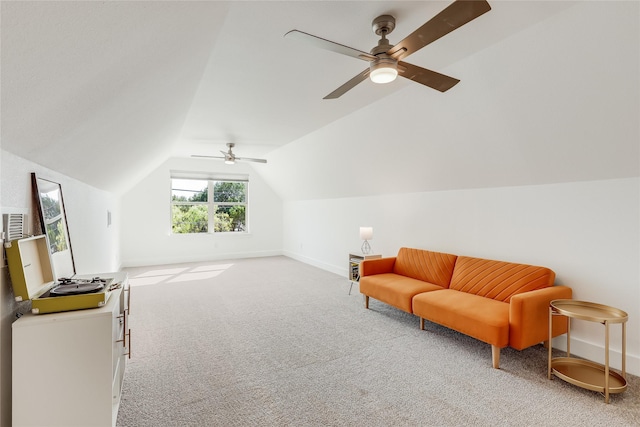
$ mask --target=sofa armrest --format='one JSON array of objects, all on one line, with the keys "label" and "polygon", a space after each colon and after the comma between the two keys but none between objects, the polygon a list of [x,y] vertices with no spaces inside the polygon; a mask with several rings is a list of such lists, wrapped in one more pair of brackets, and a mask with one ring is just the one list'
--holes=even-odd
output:
[{"label": "sofa armrest", "polygon": [[392,273],[396,258],[397,257],[388,257],[386,258],[379,258],[373,259],[363,260],[360,265],[360,271],[361,277],[373,275],[378,274],[388,273]]},{"label": "sofa armrest", "polygon": [[[555,299],[572,299],[572,289],[566,286],[552,286],[545,288],[518,294],[511,296],[509,312],[509,346],[519,350],[549,340],[549,310],[550,302]],[[552,335],[554,337],[567,332],[567,320],[562,316],[554,316]]]}]

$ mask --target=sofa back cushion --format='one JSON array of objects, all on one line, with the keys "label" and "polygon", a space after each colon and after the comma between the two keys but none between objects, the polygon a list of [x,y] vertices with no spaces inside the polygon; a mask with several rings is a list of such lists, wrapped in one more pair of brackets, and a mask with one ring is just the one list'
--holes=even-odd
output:
[{"label": "sofa back cushion", "polygon": [[458,256],[449,288],[505,302],[509,302],[512,296],[520,293],[548,287],[553,285],[555,278],[555,273],[549,268],[462,256]]},{"label": "sofa back cushion", "polygon": [[449,254],[409,248],[401,248],[398,253],[394,266],[393,272],[397,274],[438,285],[448,289],[450,283],[456,261],[457,256]]}]

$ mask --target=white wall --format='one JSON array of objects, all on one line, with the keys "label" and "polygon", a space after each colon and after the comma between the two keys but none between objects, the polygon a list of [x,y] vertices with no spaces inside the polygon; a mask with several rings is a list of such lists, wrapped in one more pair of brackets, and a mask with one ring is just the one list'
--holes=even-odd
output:
[{"label": "white wall", "polygon": [[[122,196],[122,250],[123,264],[128,266],[150,265],[232,258],[280,255],[282,247],[282,203],[280,199],[253,169],[249,164],[238,162],[234,165],[227,165],[218,160],[173,158],[164,163]],[[226,173],[240,173],[249,174],[249,233],[240,235],[236,234],[172,235],[170,231],[170,170],[190,171],[214,171]]]},{"label": "white wall", "polygon": [[[359,249],[361,243],[358,233],[360,226],[374,226],[373,250],[387,256],[394,256],[402,245],[449,253],[546,266],[557,273],[556,283],[572,287],[575,299],[588,300],[617,307],[629,313],[627,341],[627,370],[640,375],[640,285],[640,178],[531,186],[402,194],[366,197],[284,202],[284,254],[345,276],[347,272],[347,252]],[[572,352],[590,359],[603,361],[604,331],[585,322],[574,322]],[[620,328],[612,327],[612,366],[620,367]],[[562,342],[554,343],[562,349]]]},{"label": "white wall", "polygon": [[[0,194],[0,209],[2,213],[29,213],[30,231],[35,230],[34,223],[37,219],[37,207],[33,205],[32,196],[31,173],[35,172],[38,176],[61,184],[64,199],[71,242],[74,256],[77,274],[88,274],[115,271],[119,269],[118,240],[119,205],[117,197],[112,194],[87,185],[5,151],[1,149],[1,176],[2,190]],[[30,303],[15,304],[7,267],[2,266],[0,275],[0,426],[11,425],[11,325],[16,318],[16,313],[27,311]],[[107,211],[112,211],[112,226],[107,228]]]}]

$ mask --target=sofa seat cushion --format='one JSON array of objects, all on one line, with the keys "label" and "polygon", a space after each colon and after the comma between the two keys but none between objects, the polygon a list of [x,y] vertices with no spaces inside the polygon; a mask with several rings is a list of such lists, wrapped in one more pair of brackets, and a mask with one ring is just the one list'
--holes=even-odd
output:
[{"label": "sofa seat cushion", "polygon": [[444,289],[443,287],[430,283],[392,273],[385,273],[362,277],[360,281],[360,292],[365,295],[374,298],[407,312],[412,314],[412,299],[416,294]]},{"label": "sofa seat cushion", "polygon": [[447,288],[493,299],[498,301],[509,302],[512,296],[521,293],[549,287],[554,284],[555,273],[546,267],[542,267],[476,258],[459,256],[456,261],[451,283]]},{"label": "sofa seat cushion", "polygon": [[509,344],[509,304],[500,301],[450,289],[445,289],[424,293],[414,296],[412,303],[413,313],[420,317],[442,325],[475,338],[482,341],[502,348]]}]

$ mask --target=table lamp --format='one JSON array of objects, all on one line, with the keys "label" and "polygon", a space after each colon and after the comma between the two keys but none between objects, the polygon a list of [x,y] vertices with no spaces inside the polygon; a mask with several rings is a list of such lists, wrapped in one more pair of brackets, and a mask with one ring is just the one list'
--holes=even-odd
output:
[{"label": "table lamp", "polygon": [[373,237],[373,228],[371,227],[360,227],[360,238],[364,241],[361,247],[361,250],[363,254],[367,254],[371,253],[371,248],[368,242],[369,239],[370,241]]}]

